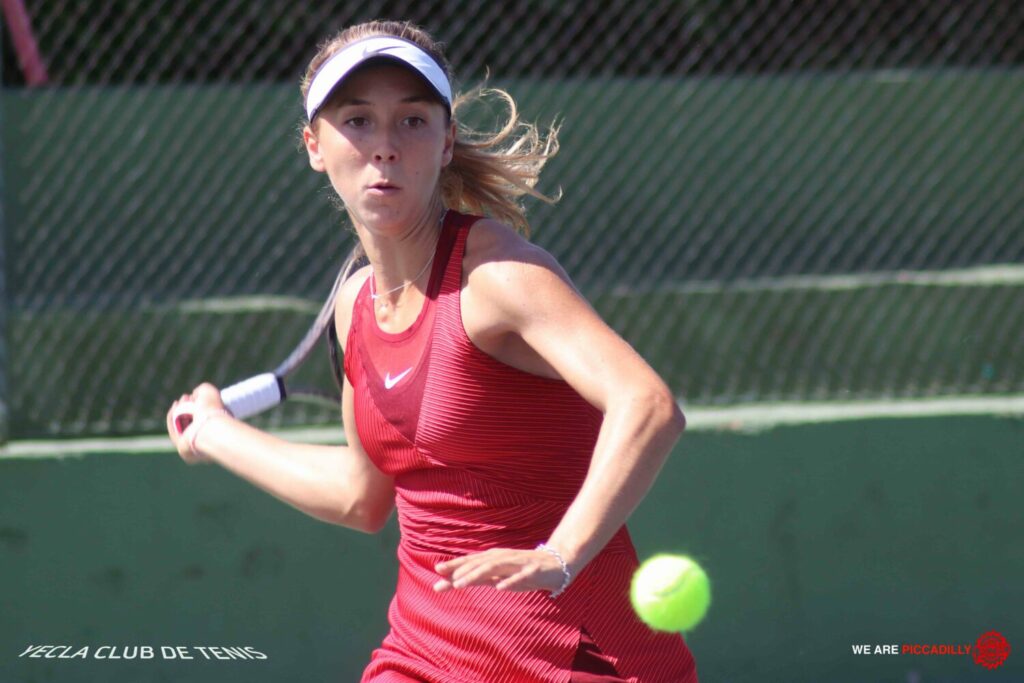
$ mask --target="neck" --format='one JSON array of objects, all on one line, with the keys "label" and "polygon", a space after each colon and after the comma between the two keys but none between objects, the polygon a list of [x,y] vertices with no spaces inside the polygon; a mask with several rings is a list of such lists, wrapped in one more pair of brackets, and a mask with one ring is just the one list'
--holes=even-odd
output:
[{"label": "neck", "polygon": [[419,217],[404,230],[391,234],[373,231],[357,221],[357,231],[366,251],[372,270],[371,287],[380,308],[398,306],[404,294],[413,288],[425,291],[441,228],[441,222],[446,212],[439,198],[426,207]]}]

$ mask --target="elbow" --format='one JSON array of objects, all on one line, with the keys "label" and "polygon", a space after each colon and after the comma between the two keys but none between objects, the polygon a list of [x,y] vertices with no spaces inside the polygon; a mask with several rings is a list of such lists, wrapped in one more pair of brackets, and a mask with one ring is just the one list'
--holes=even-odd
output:
[{"label": "elbow", "polygon": [[374,506],[363,504],[357,504],[339,519],[336,523],[367,534],[375,534],[383,530],[389,520],[393,506]]},{"label": "elbow", "polygon": [[649,408],[650,421],[665,438],[673,443],[677,440],[686,428],[686,419],[675,398],[667,386],[663,386],[649,393],[645,401]]},{"label": "elbow", "polygon": [[650,385],[638,387],[634,390],[625,392],[615,397],[614,407],[610,408],[608,413],[614,412],[627,417],[644,433],[657,442],[671,447],[686,428],[686,419],[670,389],[664,383],[658,382]]},{"label": "elbow", "polygon": [[364,503],[357,502],[346,506],[336,504],[326,505],[319,508],[300,508],[309,515],[326,523],[369,534],[375,534],[382,530],[386,525],[390,516],[390,508],[376,509]]},{"label": "elbow", "polygon": [[382,530],[387,524],[395,505],[395,493],[393,480],[383,475],[366,460],[365,467],[350,467],[342,483],[332,483],[331,487],[335,493],[335,514],[334,523],[363,533],[374,534]]},{"label": "elbow", "polygon": [[384,529],[390,517],[390,513],[373,517],[367,517],[363,519],[363,522],[358,529],[360,531],[367,534],[374,534],[378,533]]},{"label": "elbow", "polygon": [[687,425],[687,421],[685,416],[677,402],[673,398],[672,405],[672,410],[671,427],[674,437],[677,438],[685,431]]}]

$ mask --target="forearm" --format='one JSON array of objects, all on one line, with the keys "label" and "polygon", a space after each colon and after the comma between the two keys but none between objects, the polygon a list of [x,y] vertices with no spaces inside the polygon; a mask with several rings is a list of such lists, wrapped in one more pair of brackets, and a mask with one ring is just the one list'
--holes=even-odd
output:
[{"label": "forearm", "polygon": [[622,397],[608,405],[588,473],[578,494],[547,542],[552,547],[560,551],[575,574],[594,558],[626,521],[648,492],[685,425],[682,414],[671,397],[640,395]]},{"label": "forearm", "polygon": [[380,517],[390,511],[390,504],[385,511],[382,501],[368,500],[366,492],[373,490],[368,473],[363,470],[347,446],[329,446],[292,443],[225,416],[219,416],[207,421],[198,434],[195,443],[196,449],[211,460],[293,507],[315,518],[363,531],[373,531],[380,527]]}]

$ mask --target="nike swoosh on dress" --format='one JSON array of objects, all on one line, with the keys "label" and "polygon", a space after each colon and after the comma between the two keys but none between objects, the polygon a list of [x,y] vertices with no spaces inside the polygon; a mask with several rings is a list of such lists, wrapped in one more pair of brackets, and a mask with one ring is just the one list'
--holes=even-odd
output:
[{"label": "nike swoosh on dress", "polygon": [[384,380],[385,389],[390,390],[414,368],[410,367],[394,377],[390,377],[390,372],[386,373]]}]

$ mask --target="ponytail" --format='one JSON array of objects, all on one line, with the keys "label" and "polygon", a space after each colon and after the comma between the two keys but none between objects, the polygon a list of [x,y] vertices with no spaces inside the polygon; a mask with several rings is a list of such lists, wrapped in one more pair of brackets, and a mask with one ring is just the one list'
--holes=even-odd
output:
[{"label": "ponytail", "polygon": [[[514,99],[505,90],[492,88],[479,88],[458,96],[453,104],[453,114],[457,127],[452,162],[442,171],[441,182],[442,197],[447,205],[460,211],[485,215],[507,223],[528,237],[530,228],[521,199],[528,195],[550,204],[556,202],[561,194],[551,197],[535,189],[542,167],[559,151],[558,126],[554,124],[543,134],[536,124],[521,121]],[[501,100],[508,110],[508,117],[500,130],[483,132],[472,129],[459,121],[458,112],[467,105],[493,96]]]}]

